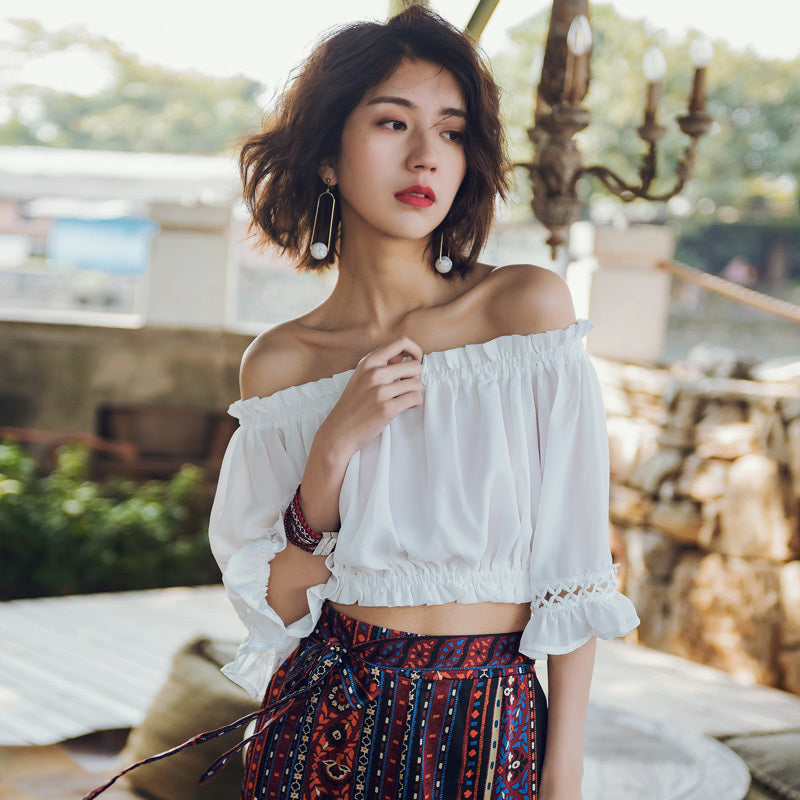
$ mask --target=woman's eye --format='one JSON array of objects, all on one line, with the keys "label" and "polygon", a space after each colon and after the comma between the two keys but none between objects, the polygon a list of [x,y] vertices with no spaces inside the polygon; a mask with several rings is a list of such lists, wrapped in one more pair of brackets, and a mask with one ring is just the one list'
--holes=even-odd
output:
[{"label": "woman's eye", "polygon": [[404,122],[397,120],[386,120],[379,123],[379,126],[388,128],[391,130],[405,130],[406,126]]},{"label": "woman's eye", "polygon": [[450,130],[452,131],[445,131],[443,135],[449,140],[454,142],[458,142],[462,141],[464,137],[464,131]]}]

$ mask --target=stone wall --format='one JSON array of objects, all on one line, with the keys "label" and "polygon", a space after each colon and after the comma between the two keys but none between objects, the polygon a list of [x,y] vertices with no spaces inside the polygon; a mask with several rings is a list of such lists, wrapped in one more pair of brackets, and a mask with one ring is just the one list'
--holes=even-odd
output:
[{"label": "stone wall", "polygon": [[611,506],[612,540],[624,564],[621,578],[643,621],[638,632],[640,643],[723,669],[741,679],[776,686],[800,694],[800,530],[797,523],[800,504],[800,384],[708,377],[676,365],[668,370],[649,369],[596,359],[606,403],[611,453]]},{"label": "stone wall", "polygon": [[180,330],[152,327],[130,329],[96,326],[0,321],[0,426],[28,427],[67,434],[95,430],[97,410],[104,405],[173,405],[223,411],[239,396],[237,372],[242,353],[253,335],[211,330]]}]

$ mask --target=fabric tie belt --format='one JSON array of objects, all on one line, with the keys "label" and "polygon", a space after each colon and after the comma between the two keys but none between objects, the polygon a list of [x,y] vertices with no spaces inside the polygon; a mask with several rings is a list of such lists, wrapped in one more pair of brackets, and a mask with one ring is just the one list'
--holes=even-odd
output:
[{"label": "fabric tie belt", "polygon": [[[334,670],[338,671],[347,701],[355,708],[359,708],[379,696],[379,684],[374,680],[365,681],[357,676],[355,662],[359,664],[363,677],[369,678],[369,664],[356,655],[357,651],[370,648],[374,642],[346,647],[337,639],[317,640],[312,633],[310,639],[311,645],[305,649],[303,656],[293,663],[289,676],[291,684],[298,686],[278,700],[217,729],[201,733],[181,744],[135,763],[119,772],[108,781],[85,796],[82,800],[92,800],[111,786],[121,777],[138,767],[164,759],[186,749],[209,741],[239,728],[260,717],[267,718],[257,726],[255,732],[224,753],[211,764],[198,780],[201,785],[212,778],[243,748],[324,682]],[[394,640],[403,641],[401,637],[381,640],[381,644]]]}]

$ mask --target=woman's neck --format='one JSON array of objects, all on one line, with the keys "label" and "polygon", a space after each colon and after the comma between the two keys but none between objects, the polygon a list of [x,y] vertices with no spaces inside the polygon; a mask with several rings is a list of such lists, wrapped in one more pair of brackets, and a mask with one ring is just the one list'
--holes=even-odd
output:
[{"label": "woman's neck", "polygon": [[339,261],[338,280],[332,293],[319,309],[324,320],[324,326],[329,329],[359,328],[374,336],[396,332],[411,312],[449,302],[464,289],[459,288],[461,281],[447,281],[433,271],[430,251],[425,249],[425,243],[386,238],[368,243],[361,239],[351,245],[343,241]]}]

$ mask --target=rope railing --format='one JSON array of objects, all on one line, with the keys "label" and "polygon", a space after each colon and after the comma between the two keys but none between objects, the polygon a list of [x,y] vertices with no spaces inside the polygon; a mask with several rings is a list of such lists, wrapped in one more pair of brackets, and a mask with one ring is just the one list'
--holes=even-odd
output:
[{"label": "rope railing", "polygon": [[670,261],[663,261],[658,263],[659,268],[668,272],[683,281],[699,286],[704,289],[729,298],[744,305],[796,322],[800,323],[800,306],[794,304],[745,287],[721,277],[710,274],[678,262]]}]

